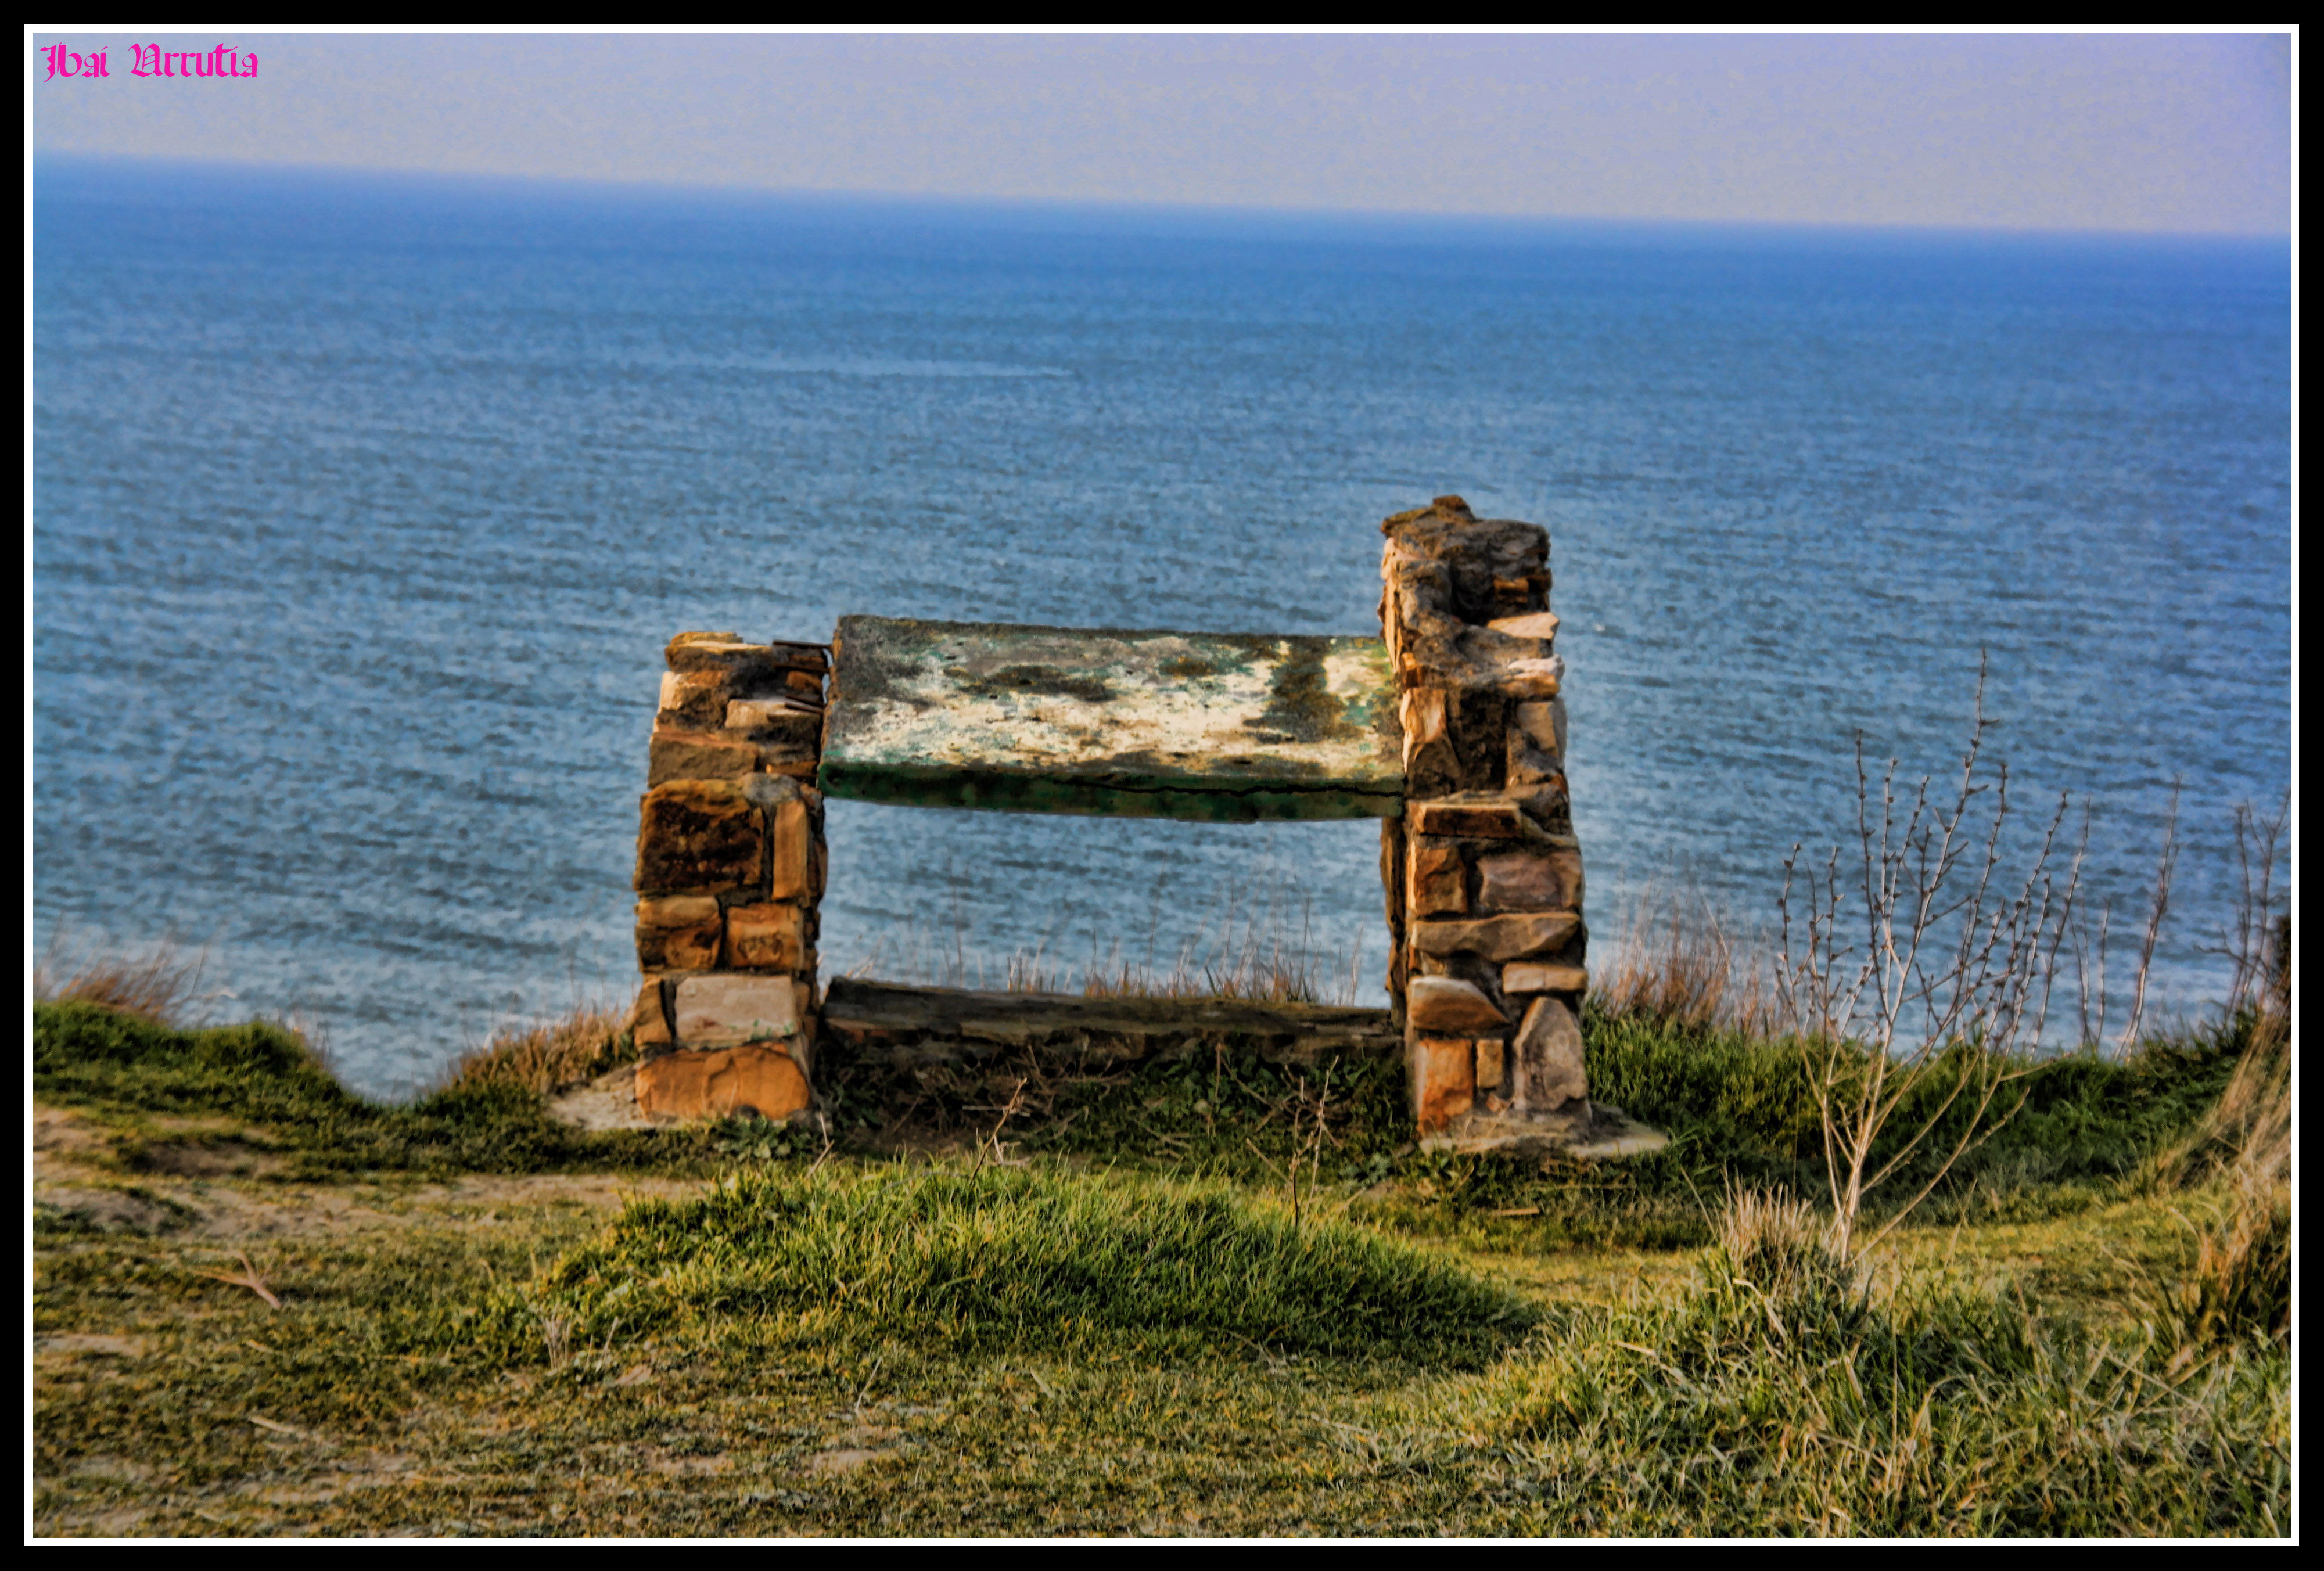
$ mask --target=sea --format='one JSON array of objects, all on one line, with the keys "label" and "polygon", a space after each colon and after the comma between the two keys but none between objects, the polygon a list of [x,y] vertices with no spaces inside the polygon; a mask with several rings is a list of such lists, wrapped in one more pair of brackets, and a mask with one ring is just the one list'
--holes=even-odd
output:
[{"label": "sea", "polygon": [[[1950,801],[1981,705],[1984,767],[2008,767],[2002,881],[2020,873],[2062,799],[2093,943],[2106,923],[2113,995],[2135,970],[2169,824],[2179,848],[2152,967],[2149,1019],[2200,1023],[2224,998],[2253,865],[2235,816],[2284,812],[2292,782],[2291,262],[2283,240],[1496,220],[905,200],[47,158],[32,176],[29,969],[169,946],[201,965],[199,1012],[296,1022],[360,1090],[410,1096],[494,1035],[633,988],[630,875],[662,647],[682,629],[823,642],[842,614],[1245,632],[1376,633],[1380,519],[1445,493],[1549,530],[1595,964],[1677,909],[1714,915],[1747,954],[1775,951],[1785,859],[1856,856],[1859,767]],[[1305,970],[1328,997],[1385,1001],[1376,824],[1204,825],[833,804],[822,971],[975,985]],[[2050,1034],[2080,1036],[2089,988],[2066,980]]]}]

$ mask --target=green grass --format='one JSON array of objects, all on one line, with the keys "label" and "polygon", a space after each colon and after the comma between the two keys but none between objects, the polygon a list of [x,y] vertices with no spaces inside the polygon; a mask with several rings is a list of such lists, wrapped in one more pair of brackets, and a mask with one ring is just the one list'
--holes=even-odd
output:
[{"label": "green grass", "polygon": [[922,1168],[743,1172],[688,1200],[641,1202],[625,1211],[604,1242],[569,1254],[547,1279],[547,1290],[571,1306],[576,1336],[600,1335],[617,1319],[641,1331],[706,1315],[798,1316],[835,1337],[911,1336],[956,1347],[1040,1350],[1126,1346],[1149,1355],[1199,1354],[1226,1346],[1341,1356],[1479,1363],[1532,1320],[1528,1305],[1446,1259],[1338,1220],[1294,1217],[1215,1183],[1158,1182],[1127,1173]]},{"label": "green grass", "polygon": [[702,1162],[712,1149],[700,1131],[585,1133],[549,1118],[543,1097],[508,1085],[465,1084],[401,1105],[377,1104],[347,1091],[298,1035],[276,1024],[255,1023],[210,1029],[182,1029],[80,1002],[33,1005],[32,1063],[35,1096],[56,1106],[100,1107],[115,1115],[206,1116],[246,1121],[270,1153],[288,1159],[293,1177],[404,1172],[616,1171]]},{"label": "green grass", "polygon": [[[2155,1159],[2200,1123],[2243,1046],[2236,1028],[2197,1034],[2117,1062],[2079,1057],[2043,1066],[2024,1112],[1858,1276],[1799,1243],[1715,1243],[1729,1184],[1784,1182],[1817,1199],[1814,1135],[1784,1044],[1592,1018],[1586,1024],[1597,1089],[1675,1138],[1661,1156],[1600,1165],[1425,1157],[1409,1148],[1393,1067],[1301,1072],[1225,1060],[1067,1079],[1000,1069],[850,1090],[859,1118],[917,1097],[923,1134],[964,1135],[950,1153],[881,1156],[866,1126],[832,1150],[760,1125],[588,1136],[553,1123],[538,1095],[489,1087],[389,1107],[348,1095],[290,1034],[262,1025],[181,1032],[70,1004],[34,1008],[33,1076],[45,1144],[35,1197],[33,1520],[39,1534],[2281,1534],[2289,1529],[2289,1344],[2282,1337],[2289,1213],[2221,1178],[2175,1188]],[[1001,1129],[1007,1168],[967,1153],[1022,1077],[1028,1108]],[[226,1282],[245,1254],[282,1308]],[[2216,1271],[2202,1264],[2241,1229],[2256,1242]]]},{"label": "green grass", "polygon": [[1833,1288],[1775,1290],[1715,1248],[1692,1290],[1657,1301],[1565,1315],[1471,1400],[1475,1421],[1492,1431],[1511,1484],[1560,1532],[1650,1536],[1679,1522],[1708,1534],[1822,1533],[1871,1537],[2282,1534],[2289,1530],[2290,1362],[2269,1343],[2249,1343],[2174,1364],[2178,1343],[2153,1336],[2106,1337],[1975,1287],[1928,1280],[1883,1298]]}]

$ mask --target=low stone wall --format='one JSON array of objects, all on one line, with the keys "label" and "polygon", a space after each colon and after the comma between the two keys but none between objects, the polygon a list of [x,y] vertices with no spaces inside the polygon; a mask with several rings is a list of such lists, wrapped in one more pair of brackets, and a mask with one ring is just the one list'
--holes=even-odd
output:
[{"label": "low stone wall", "polygon": [[1383,822],[1382,872],[1392,941],[1388,990],[1403,1022],[1413,1112],[1422,1133],[1469,1150],[1572,1141],[1591,1122],[1578,1013],[1586,982],[1582,866],[1563,771],[1566,735],[1545,531],[1528,523],[1476,519],[1462,498],[1449,496],[1384,521],[1382,628],[1399,684],[1405,780],[1405,816]]},{"label": "low stone wall", "polygon": [[636,1082],[639,1110],[650,1118],[692,1118],[749,1110],[774,1119],[803,1113],[811,1099],[812,1046],[816,1034],[816,945],[826,866],[821,793],[815,787],[825,703],[826,648],[807,643],[751,643],[732,633],[683,632],[670,641],[650,751],[635,874],[637,951],[643,978],[632,1024],[641,1059]]},{"label": "low stone wall", "polygon": [[1402,1052],[1402,1035],[1387,1010],[1227,999],[1102,997],[920,988],[841,978],[831,984],[822,1015],[828,1042],[849,1048],[854,1061],[894,1069],[1030,1061],[1056,1069],[1120,1070],[1157,1060],[1210,1061],[1214,1052],[1306,1069],[1334,1061],[1392,1060]]}]

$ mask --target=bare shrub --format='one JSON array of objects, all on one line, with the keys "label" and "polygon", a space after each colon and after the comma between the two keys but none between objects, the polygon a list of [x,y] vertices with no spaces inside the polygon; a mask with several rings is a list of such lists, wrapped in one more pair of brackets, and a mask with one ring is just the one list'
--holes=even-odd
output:
[{"label": "bare shrub", "polygon": [[[1877,1242],[1936,1187],[1963,1154],[1997,1131],[2022,1106],[2029,1050],[2041,1041],[2061,948],[2068,936],[2080,885],[2081,854],[2059,843],[2069,806],[2064,794],[2035,835],[2020,876],[2005,872],[2015,816],[2006,765],[1984,766],[1987,719],[1981,667],[1970,736],[1952,790],[1933,795],[1933,778],[1901,786],[1893,758],[1875,784],[1857,738],[1857,841],[1845,857],[1836,843],[1820,868],[1795,846],[1783,867],[1778,1002],[1796,1028],[1820,1119],[1838,1250],[1845,1256]],[[1926,1177],[1868,1241],[1857,1240],[1858,1221],[1870,1192],[1907,1170]],[[1949,1152],[1930,1145],[1941,1125],[1954,1131]]]},{"label": "bare shrub", "polygon": [[597,1004],[581,1004],[562,1017],[533,1027],[500,1032],[485,1045],[465,1053],[448,1068],[438,1086],[445,1090],[504,1086],[545,1095],[592,1079],[630,1059],[626,1011]]},{"label": "bare shrub", "polygon": [[2231,1013],[2246,1008],[2289,1013],[2290,917],[2278,909],[2284,898],[2276,880],[2284,852],[2292,802],[2287,791],[2276,813],[2263,819],[2253,804],[2239,804],[2234,811],[2234,831],[2240,879],[2236,917],[2222,943],[2209,950],[2228,959],[2234,967],[2227,1007]]},{"label": "bare shrub", "polygon": [[[2091,906],[2085,902],[2068,922],[2073,944],[2074,996],[2082,1015],[2082,1043],[2094,1049],[2106,1047],[2106,1021],[2113,1005],[2113,971],[2107,970],[2115,922],[2115,901],[2104,898],[2097,907],[2097,932],[2091,932]],[[2138,1029],[2147,1016],[2147,981],[2154,969],[2154,945],[2162,937],[2163,920],[2171,912],[2171,879],[2178,869],[2178,785],[2171,788],[2171,811],[2164,814],[2162,844],[2154,854],[2154,879],[2147,887],[2147,917],[2138,942],[2138,963],[2131,969],[2129,1014],[2115,1041],[2115,1056],[2126,1059],[2138,1043]],[[2082,815],[2082,847],[2089,843],[2089,810]]]},{"label": "bare shrub", "polygon": [[173,938],[165,937],[139,952],[98,954],[69,960],[62,958],[64,930],[60,924],[33,969],[32,990],[36,1002],[84,1002],[166,1025],[186,1024],[188,1006],[222,994],[202,995],[198,987],[208,959],[206,948],[189,955]]}]

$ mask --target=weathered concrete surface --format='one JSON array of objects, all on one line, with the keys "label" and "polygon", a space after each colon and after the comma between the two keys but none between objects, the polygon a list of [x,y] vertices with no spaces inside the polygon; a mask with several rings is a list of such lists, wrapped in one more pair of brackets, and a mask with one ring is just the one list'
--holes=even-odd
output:
[{"label": "weathered concrete surface", "polygon": [[1231,822],[1397,816],[1403,810],[1402,742],[1386,647],[1377,639],[1077,629],[849,617],[840,621],[820,783],[832,796],[903,804]]}]

